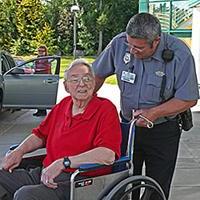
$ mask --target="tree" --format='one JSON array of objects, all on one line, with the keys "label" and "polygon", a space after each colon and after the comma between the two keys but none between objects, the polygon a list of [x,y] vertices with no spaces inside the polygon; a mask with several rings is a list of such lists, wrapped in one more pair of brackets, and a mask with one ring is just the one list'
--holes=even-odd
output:
[{"label": "tree", "polygon": [[105,8],[107,15],[108,20],[106,25],[104,29],[105,30],[104,35],[104,46],[107,45],[112,37],[120,32],[125,31],[126,26],[129,20],[134,14],[138,13],[138,0],[126,1],[128,0],[111,0],[110,3],[111,4],[107,3],[107,7]]},{"label": "tree", "polygon": [[54,37],[54,32],[49,25],[45,22],[43,29],[38,31],[35,37],[31,42],[31,46],[36,47],[38,47],[43,44],[47,46],[48,48],[48,52],[49,54],[53,54],[57,51],[56,40]]},{"label": "tree", "polygon": [[[16,54],[26,54],[33,53],[40,43],[46,44],[52,53],[56,50],[60,50],[63,54],[72,53],[73,45],[73,21],[72,14],[70,11],[71,6],[78,1],[66,0],[0,0],[0,35],[1,33],[0,42],[1,48],[14,52]],[[77,21],[78,25],[77,32],[78,36],[77,39],[79,47],[84,50],[89,55],[99,53],[109,42],[113,36],[124,30],[127,23],[131,16],[138,12],[138,0],[89,0],[78,0],[81,11],[77,15]]]},{"label": "tree", "polygon": [[46,1],[45,8],[45,21],[49,23],[51,27],[54,32],[54,36],[56,40],[56,44],[61,52],[62,53],[70,53],[72,52],[73,44],[73,35],[72,18],[70,10],[70,8],[72,5],[72,1],[70,0],[55,0],[57,1],[51,0],[53,1]]},{"label": "tree", "polygon": [[0,3],[0,36],[1,34],[0,41],[0,45],[1,49],[8,51],[10,51],[11,48],[15,39],[17,39],[18,33],[17,34],[16,23],[16,18],[15,14],[16,6],[16,0],[1,0]]},{"label": "tree", "polygon": [[120,32],[124,31],[127,23],[131,16],[132,16],[138,12],[138,0],[126,1],[128,0],[95,0],[91,1],[85,0],[80,0],[79,2],[82,9],[80,24],[79,36],[80,40],[79,41],[82,46],[86,47],[88,53],[95,52],[96,54],[98,49],[98,53],[100,53],[101,49],[105,47],[109,42],[112,38],[112,37]]},{"label": "tree", "polygon": [[34,40],[38,32],[42,30],[44,26],[44,12],[43,7],[40,0],[20,0],[22,1],[18,1],[17,5],[16,14],[16,22],[17,30],[19,34],[19,37],[17,41],[16,39],[15,46],[15,53],[18,54],[33,53],[35,50],[36,46],[34,46],[32,40]]}]

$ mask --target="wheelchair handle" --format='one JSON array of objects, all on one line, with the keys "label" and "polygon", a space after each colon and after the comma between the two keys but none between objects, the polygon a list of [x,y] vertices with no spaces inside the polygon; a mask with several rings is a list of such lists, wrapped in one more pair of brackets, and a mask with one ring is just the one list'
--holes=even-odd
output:
[{"label": "wheelchair handle", "polygon": [[[147,122],[147,128],[151,129],[152,127],[153,129],[154,125],[152,121],[140,114],[138,117],[139,118],[141,118]],[[135,123],[137,120],[137,118],[133,119],[131,123]]]},{"label": "wheelchair handle", "polygon": [[153,128],[154,125],[152,121],[142,115],[140,115],[138,116],[147,122],[147,128],[150,128],[148,129]]}]

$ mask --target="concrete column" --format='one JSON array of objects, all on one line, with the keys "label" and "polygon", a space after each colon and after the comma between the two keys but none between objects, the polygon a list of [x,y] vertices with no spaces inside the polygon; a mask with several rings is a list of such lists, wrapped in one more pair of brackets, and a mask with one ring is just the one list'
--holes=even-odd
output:
[{"label": "concrete column", "polygon": [[193,13],[192,30],[192,43],[191,50],[195,60],[197,76],[198,80],[198,84],[200,84],[200,20],[199,22],[200,18],[200,7],[195,7],[197,8],[193,8]]}]

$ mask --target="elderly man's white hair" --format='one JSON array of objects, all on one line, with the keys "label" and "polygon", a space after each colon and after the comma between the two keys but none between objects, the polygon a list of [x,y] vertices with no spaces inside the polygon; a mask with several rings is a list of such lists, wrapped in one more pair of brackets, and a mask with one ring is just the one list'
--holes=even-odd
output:
[{"label": "elderly man's white hair", "polygon": [[83,65],[87,67],[89,71],[90,74],[91,72],[91,74],[94,78],[94,72],[91,65],[84,59],[80,58],[82,59],[78,58],[80,59],[75,59],[64,72],[64,79],[66,80],[68,79],[68,75],[72,68],[79,65]]}]

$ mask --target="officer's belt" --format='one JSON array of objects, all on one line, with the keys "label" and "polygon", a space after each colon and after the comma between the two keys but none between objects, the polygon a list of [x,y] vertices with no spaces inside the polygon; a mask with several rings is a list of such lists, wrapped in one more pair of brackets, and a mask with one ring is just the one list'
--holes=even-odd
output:
[{"label": "officer's belt", "polygon": [[[152,123],[155,125],[156,125],[166,122],[170,121],[174,121],[177,120],[176,115],[175,116],[165,117],[161,117],[157,119],[157,120]],[[127,122],[131,121],[129,120],[125,117],[123,116],[121,112],[120,113],[121,118],[125,120]]]},{"label": "officer's belt", "polygon": [[169,117],[163,117],[159,118],[155,121],[154,122],[155,126],[156,125],[166,122],[171,121],[175,121],[176,120],[176,116],[173,116]]}]

